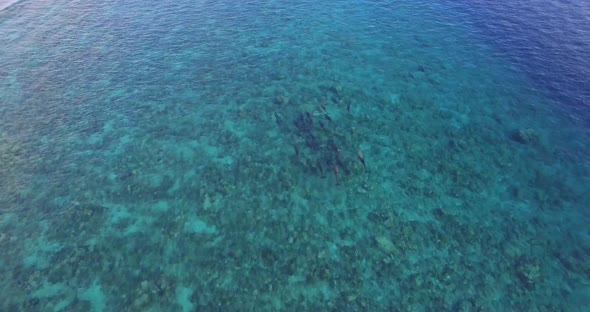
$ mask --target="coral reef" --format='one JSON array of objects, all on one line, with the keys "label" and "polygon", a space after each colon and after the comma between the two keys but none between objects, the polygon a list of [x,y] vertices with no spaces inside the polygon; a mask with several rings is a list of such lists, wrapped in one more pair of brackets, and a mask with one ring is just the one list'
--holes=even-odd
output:
[{"label": "coral reef", "polygon": [[0,177],[2,177],[0,180],[0,206],[0,210],[6,211],[14,209],[18,209],[17,201],[22,192],[28,189],[31,177],[30,174],[36,164],[36,159],[27,152],[25,145],[14,138],[4,133],[0,133]]},{"label": "coral reef", "polygon": [[[13,34],[0,48],[0,74],[16,78],[0,85],[0,93],[19,101],[0,109],[0,246],[1,250],[0,311],[582,311],[590,300],[590,241],[587,228],[590,203],[587,129],[556,108],[526,81],[456,24],[439,23],[443,17],[455,22],[454,14],[403,0],[385,16],[374,14],[366,3],[313,1],[300,6],[282,1],[236,5],[158,2],[148,9],[143,1],[56,2],[40,20],[36,1],[26,2],[5,13],[15,23],[0,23],[0,32]],[[378,9],[388,1],[372,3]]]}]

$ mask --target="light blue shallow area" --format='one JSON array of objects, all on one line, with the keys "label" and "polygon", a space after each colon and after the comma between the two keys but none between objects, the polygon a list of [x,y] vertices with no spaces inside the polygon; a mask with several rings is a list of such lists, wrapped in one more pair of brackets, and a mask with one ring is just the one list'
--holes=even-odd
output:
[{"label": "light blue shallow area", "polygon": [[[27,0],[0,12],[0,311],[588,311],[590,307],[590,134],[581,108],[568,100],[587,96],[574,87],[559,95],[519,63],[484,30],[466,19],[461,7],[433,1],[246,1]],[[561,73],[556,85],[568,81]]]}]

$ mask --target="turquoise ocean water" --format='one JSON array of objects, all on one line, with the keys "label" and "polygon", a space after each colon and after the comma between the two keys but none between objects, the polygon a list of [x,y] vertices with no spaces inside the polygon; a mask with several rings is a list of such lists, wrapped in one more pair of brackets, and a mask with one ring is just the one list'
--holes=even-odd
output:
[{"label": "turquoise ocean water", "polygon": [[0,311],[590,311],[590,135],[583,112],[589,76],[580,66],[570,86],[566,67],[557,67],[549,84],[535,70],[535,58],[521,58],[481,24],[464,6],[434,1],[247,1],[27,0],[0,12]]}]

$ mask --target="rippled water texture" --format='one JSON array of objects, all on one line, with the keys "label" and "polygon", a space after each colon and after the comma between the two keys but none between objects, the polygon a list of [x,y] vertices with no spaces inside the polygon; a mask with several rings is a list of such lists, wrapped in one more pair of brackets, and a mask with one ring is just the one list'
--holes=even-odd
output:
[{"label": "rippled water texture", "polygon": [[447,4],[459,13],[458,17],[465,23],[472,25],[485,40],[496,48],[496,52],[516,66],[537,84],[539,91],[544,93],[558,105],[568,105],[578,118],[583,118],[590,126],[590,2],[573,0],[548,0],[536,1],[533,6],[529,1],[501,1],[493,3],[486,1],[477,0],[473,1],[455,1]]},{"label": "rippled water texture", "polygon": [[[489,15],[518,12],[518,3],[494,7],[422,1],[288,1],[114,1],[29,0],[17,3],[0,12],[0,311],[588,311],[590,307],[590,164],[590,139],[584,107],[588,97],[587,40],[577,43],[548,26],[543,29],[542,51],[525,31],[509,32],[517,14],[484,22]],[[573,21],[585,7],[580,4],[568,21]],[[557,46],[545,41],[556,36]]]}]

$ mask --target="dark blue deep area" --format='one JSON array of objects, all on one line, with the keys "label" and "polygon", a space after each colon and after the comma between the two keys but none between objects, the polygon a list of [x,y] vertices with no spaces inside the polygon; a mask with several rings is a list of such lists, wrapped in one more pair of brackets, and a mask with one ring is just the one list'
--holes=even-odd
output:
[{"label": "dark blue deep area", "polygon": [[506,1],[472,0],[462,0],[458,1],[443,1],[449,6],[462,13],[458,22],[471,24],[480,30],[479,34],[490,44],[494,44],[501,56],[508,59],[537,83],[538,87],[560,104],[567,105],[576,110],[576,114],[590,122],[590,1],[578,0],[541,0],[532,2],[524,0]]}]

